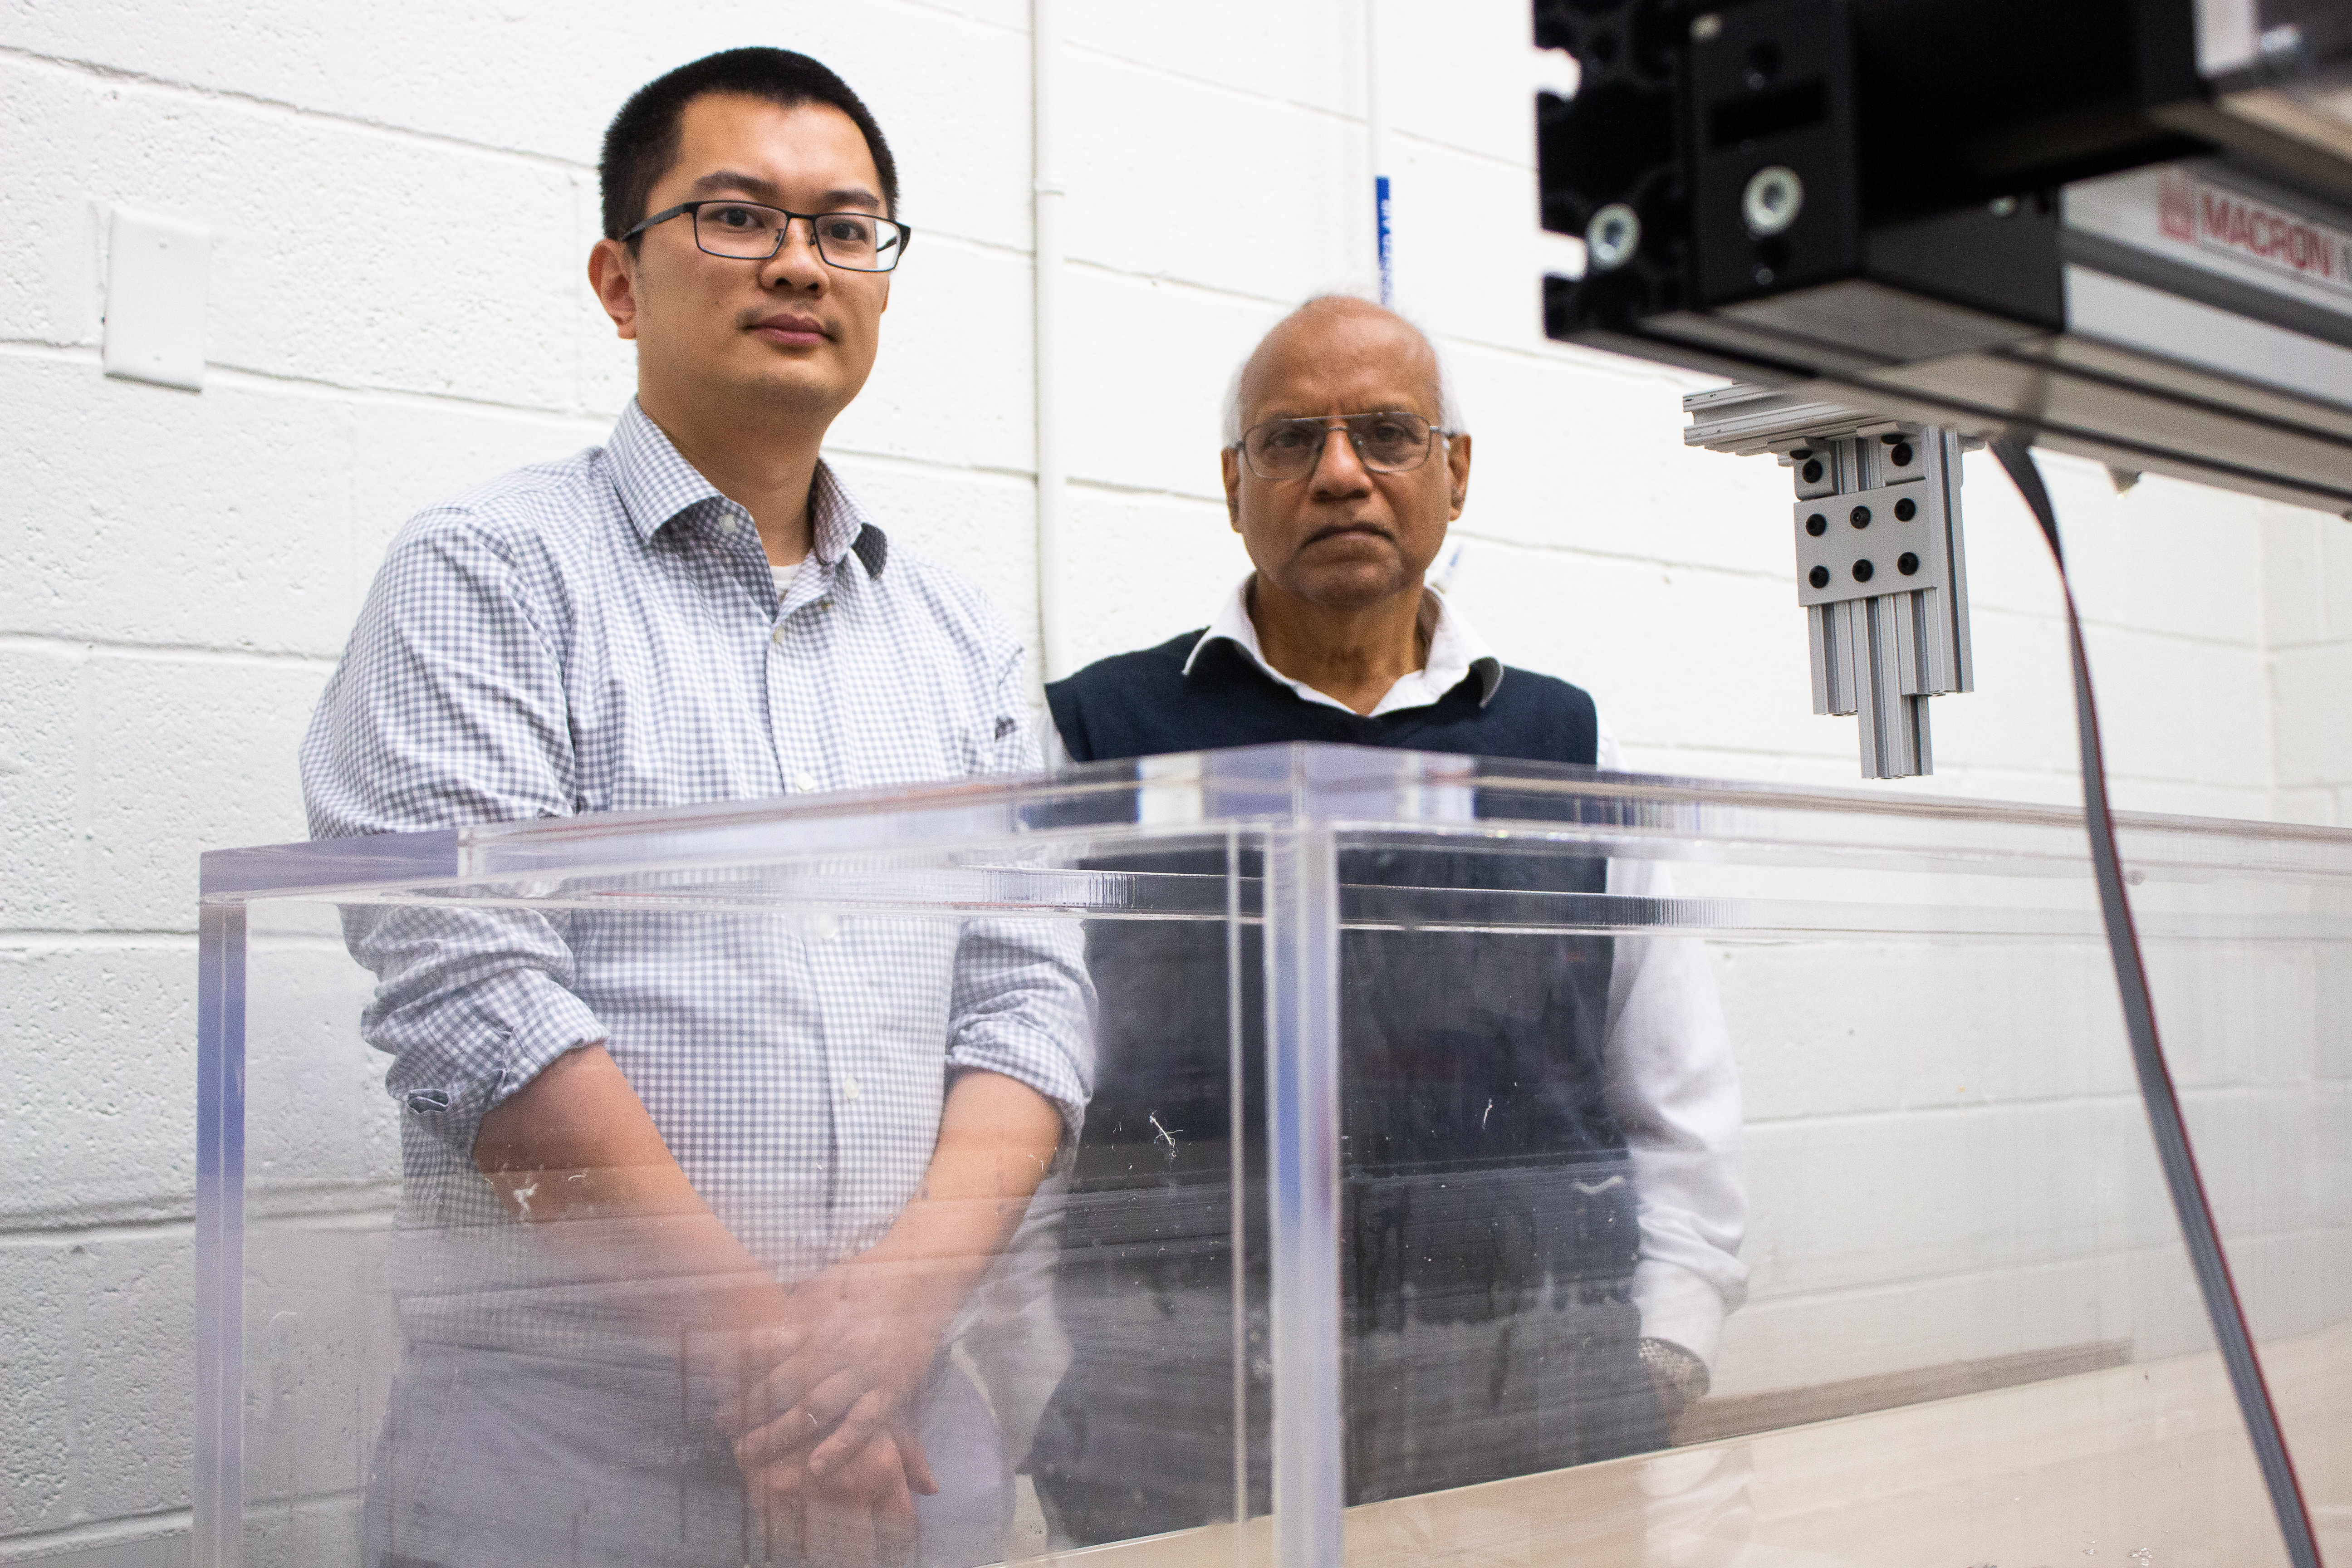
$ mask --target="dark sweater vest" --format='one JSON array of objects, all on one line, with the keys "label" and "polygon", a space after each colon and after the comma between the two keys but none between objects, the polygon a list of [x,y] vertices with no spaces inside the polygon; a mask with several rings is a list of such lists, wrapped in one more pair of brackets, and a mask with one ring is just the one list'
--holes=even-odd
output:
[{"label": "dark sweater vest", "polygon": [[[1580,1162],[1622,1151],[1623,1139],[1602,1097],[1601,1044],[1612,952],[1605,938],[1528,935],[1499,939],[1435,931],[1353,930],[1342,941],[1343,1103],[1350,1176]],[[1074,758],[1093,761],[1271,742],[1329,741],[1590,765],[1597,754],[1597,715],[1588,694],[1560,680],[1511,669],[1485,705],[1475,673],[1432,705],[1371,719],[1301,699],[1224,639],[1205,647],[1189,677],[1182,666],[1199,633],[1101,661],[1046,689],[1055,721]],[[1105,990],[1097,1107],[1088,1132],[1112,1133],[1129,1089],[1162,1096],[1192,1050],[1178,1048],[1173,1020],[1198,1013],[1198,996],[1223,996],[1222,980],[1208,973],[1169,973],[1166,960],[1176,933],[1149,923],[1097,927],[1095,973]],[[1478,891],[1602,893],[1606,861],[1592,857],[1438,847],[1342,849],[1342,886],[1412,889],[1412,920],[1436,926],[1475,912]],[[1222,857],[1195,850],[1122,861],[1130,868],[1223,873]],[[1223,1089],[1187,1074],[1186,1091],[1223,1101]],[[1203,945],[1201,959],[1223,969],[1222,943]],[[1221,1058],[1200,1066],[1220,1082],[1226,1068]]]},{"label": "dark sweater vest", "polygon": [[[1632,1353],[1636,1322],[1622,1291],[1638,1253],[1638,1227],[1622,1131],[1605,1100],[1601,1050],[1612,954],[1607,939],[1534,932],[1485,936],[1442,929],[1473,914],[1481,890],[1603,892],[1606,861],[1591,857],[1437,847],[1341,849],[1344,890],[1410,888],[1414,930],[1354,929],[1341,936],[1344,1289],[1349,1372],[1349,1498],[1359,1501],[1592,1459],[1654,1442],[1655,1416]],[[1212,1365],[1229,1336],[1227,946],[1223,925],[1105,921],[1089,928],[1088,963],[1101,994],[1096,1088],[1070,1185],[1060,1292],[1078,1352],[1032,1456],[1041,1495],[1080,1540],[1098,1540],[1229,1517],[1228,1415],[1216,1403],[1230,1379]],[[1045,689],[1066,749],[1082,763],[1295,741],[1347,743],[1589,765],[1597,758],[1598,722],[1591,697],[1561,680],[1511,668],[1486,704],[1475,673],[1432,705],[1371,719],[1303,700],[1222,639],[1183,670],[1201,633],[1102,661]],[[1256,928],[1243,933],[1241,1017],[1244,1166],[1262,1173],[1263,994]],[[1448,1367],[1441,1347],[1522,1320],[1520,1363]],[[1221,851],[1122,853],[1104,869],[1224,875]],[[1529,1380],[1558,1376],[1566,1331],[1595,1368],[1564,1405]],[[1251,1297],[1263,1300],[1263,1190],[1245,1203]],[[1494,1396],[1495,1410],[1438,1415],[1465,1382]],[[1102,1332],[1146,1299],[1160,1304],[1128,1332]],[[1206,1433],[1198,1455],[1172,1451],[1171,1434]],[[1419,1362],[1435,1390],[1395,1369]],[[1559,1302],[1587,1301],[1565,1331]]]},{"label": "dark sweater vest", "polygon": [[1202,633],[1193,631],[1155,647],[1107,658],[1045,688],[1053,717],[1073,759],[1088,762],[1266,743],[1315,741],[1586,765],[1596,761],[1598,731],[1594,704],[1585,692],[1563,680],[1510,668],[1488,703],[1480,704],[1480,682],[1474,674],[1434,705],[1371,718],[1306,700],[1265,675],[1236,647],[1223,639],[1204,647],[1189,678],[1182,667]]}]

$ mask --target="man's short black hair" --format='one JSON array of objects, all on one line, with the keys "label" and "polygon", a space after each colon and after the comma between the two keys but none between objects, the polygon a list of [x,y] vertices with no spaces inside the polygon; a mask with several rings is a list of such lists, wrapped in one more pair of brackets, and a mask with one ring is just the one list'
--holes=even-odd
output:
[{"label": "man's short black hair", "polygon": [[877,169],[887,213],[897,216],[898,181],[894,160],[880,129],[866,106],[835,73],[811,57],[782,49],[754,47],[719,52],[678,68],[639,89],[620,110],[605,132],[600,165],[604,234],[617,240],[646,216],[651,191],[677,159],[684,109],[695,99],[715,93],[751,96],[788,108],[816,102],[837,108],[857,126]]}]

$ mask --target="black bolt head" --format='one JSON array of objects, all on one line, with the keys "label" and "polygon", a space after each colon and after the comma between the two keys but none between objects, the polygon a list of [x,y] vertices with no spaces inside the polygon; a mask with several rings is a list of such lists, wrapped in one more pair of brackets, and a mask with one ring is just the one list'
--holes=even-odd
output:
[{"label": "black bolt head", "polygon": [[1916,502],[1908,497],[1898,500],[1895,506],[1894,514],[1898,521],[1908,521],[1916,516],[1917,511]]},{"label": "black bolt head", "polygon": [[1816,512],[1807,517],[1804,526],[1808,534],[1819,538],[1826,532],[1828,527],[1825,515]]},{"label": "black bolt head", "polygon": [[1850,513],[1850,523],[1856,529],[1863,529],[1868,527],[1872,520],[1872,513],[1867,506],[1855,506]]},{"label": "black bolt head", "polygon": [[1906,576],[1916,574],[1919,568],[1920,563],[1916,553],[1906,552],[1898,558],[1897,566],[1900,573]]},{"label": "black bolt head", "polygon": [[1894,445],[1889,453],[1889,459],[1895,467],[1909,467],[1913,462],[1916,455],[1912,447],[1906,443],[1898,443]]},{"label": "black bolt head", "polygon": [[1817,458],[1806,462],[1801,471],[1804,482],[1811,484],[1821,482],[1824,470],[1822,465]]},{"label": "black bolt head", "polygon": [[1831,574],[1825,566],[1814,565],[1808,575],[1808,580],[1812,587],[1818,590],[1827,586],[1831,579]]},{"label": "black bolt head", "polygon": [[1856,562],[1851,571],[1855,581],[1867,583],[1874,575],[1874,568],[1871,561],[1864,559]]}]

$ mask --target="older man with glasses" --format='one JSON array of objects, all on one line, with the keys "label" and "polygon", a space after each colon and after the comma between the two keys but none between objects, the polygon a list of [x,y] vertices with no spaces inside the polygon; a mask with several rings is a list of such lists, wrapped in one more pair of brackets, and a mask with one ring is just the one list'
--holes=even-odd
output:
[{"label": "older man with glasses", "polygon": [[[1738,1089],[1706,958],[1690,941],[1404,930],[1343,934],[1342,1098],[1348,1498],[1365,1502],[1599,1459],[1662,1445],[1684,1405],[1705,1391],[1722,1320],[1744,1293]],[[1473,447],[1427,338],[1392,312],[1356,300],[1324,297],[1277,324],[1236,374],[1222,458],[1229,516],[1255,566],[1203,630],[1097,663],[1046,689],[1066,754],[1088,762],[1265,742],[1326,742],[1616,767],[1616,747],[1588,694],[1564,681],[1503,665],[1424,578],[1466,496]],[[1030,1456],[1041,1501],[1061,1538],[1081,1544],[1223,1520],[1266,1505],[1264,1235],[1244,1235],[1243,1368],[1235,1369],[1228,1141],[1242,1137],[1248,1171],[1263,1172],[1262,1133],[1231,1126],[1223,931],[1106,922],[1089,937],[1089,961],[1101,993],[1097,1090],[1072,1185],[1056,1297],[1075,1352]],[[1654,862],[1367,848],[1342,853],[1344,882],[1416,888],[1416,908],[1439,912],[1448,889],[1657,895],[1667,889]],[[1254,963],[1244,957],[1242,1087],[1250,1093],[1265,1070]],[[1234,1473],[1235,1388],[1244,1391],[1249,1465]],[[1132,868],[1221,870],[1176,854]],[[1262,1226],[1262,1191],[1240,1208]]]}]

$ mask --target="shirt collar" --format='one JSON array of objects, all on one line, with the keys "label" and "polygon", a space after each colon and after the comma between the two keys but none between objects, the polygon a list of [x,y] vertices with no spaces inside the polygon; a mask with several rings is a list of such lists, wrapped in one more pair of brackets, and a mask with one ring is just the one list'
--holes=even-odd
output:
[{"label": "shirt collar", "polygon": [[[684,457],[633,396],[619,418],[606,449],[611,473],[624,507],[641,538],[647,540],[677,519],[698,507],[749,522],[745,510],[719,492]],[[814,552],[822,564],[830,569],[857,544],[869,523],[857,500],[822,458],[814,469],[810,499]],[[869,563],[869,572],[878,577],[880,570]]]},{"label": "shirt collar", "polygon": [[[1422,697],[1421,701],[1383,700],[1375,713],[1435,702],[1475,672],[1480,682],[1480,707],[1489,704],[1503,678],[1504,666],[1460,611],[1448,606],[1437,588],[1423,587],[1438,610],[1423,669],[1401,678],[1390,696]],[[1189,678],[1205,647],[1220,639],[1234,644],[1265,674],[1311,701],[1344,708],[1338,700],[1276,670],[1265,660],[1248,607],[1248,589],[1254,576],[1245,576],[1223,600],[1216,616],[1188,655],[1182,672]]]}]

